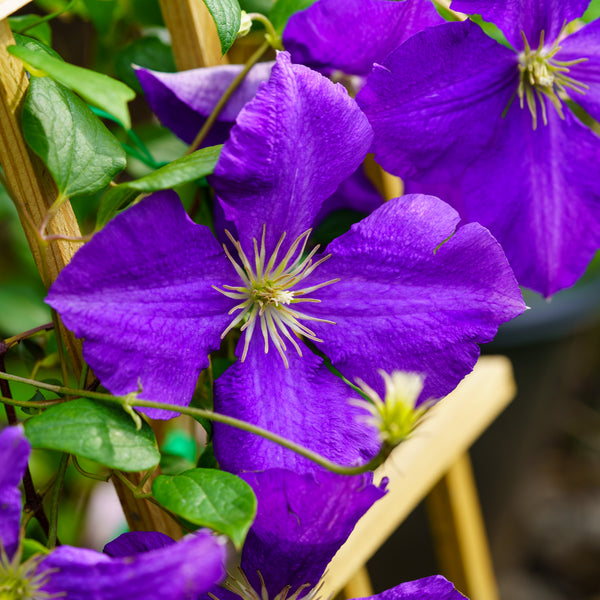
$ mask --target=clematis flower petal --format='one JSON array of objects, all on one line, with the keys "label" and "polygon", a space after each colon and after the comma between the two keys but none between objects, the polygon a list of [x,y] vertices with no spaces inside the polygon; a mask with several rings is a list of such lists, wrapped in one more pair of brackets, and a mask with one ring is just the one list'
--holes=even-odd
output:
[{"label": "clematis flower petal", "polygon": [[[170,129],[186,143],[191,144],[215,106],[234,79],[243,70],[243,65],[226,65],[221,66],[193,69],[176,73],[164,73],[142,68],[136,69],[136,73],[151,108],[165,127]],[[227,139],[230,130],[240,110],[255,94],[260,84],[268,79],[273,63],[257,63],[248,73],[225,105],[204,143],[204,147],[222,143]]]},{"label": "clematis flower petal", "polygon": [[563,61],[571,61],[586,58],[585,62],[569,66],[568,76],[590,87],[582,94],[569,90],[570,98],[585,109],[593,118],[600,121],[600,19],[588,24],[578,31],[560,42],[561,49],[556,55],[556,60]]},{"label": "clematis flower petal", "polygon": [[440,575],[436,575],[417,580],[403,583],[379,594],[372,596],[355,600],[461,600],[465,600],[465,597],[455,589],[453,584]]},{"label": "clematis flower petal", "polygon": [[266,248],[269,255],[285,230],[287,235],[282,251],[311,226],[324,200],[333,193],[341,182],[359,167],[371,143],[372,131],[364,115],[342,86],[334,84],[318,73],[300,65],[292,65],[288,54],[280,51],[269,81],[261,87],[254,99],[243,108],[217,163],[212,181],[224,209],[226,219],[235,222],[243,248],[252,251],[252,239],[261,240],[263,226],[267,221]]},{"label": "clematis flower petal", "polygon": [[462,180],[463,200],[465,204],[465,218],[476,221],[489,228],[502,245],[519,282],[547,296],[573,284],[582,274],[600,244],[600,183],[596,174],[600,160],[600,138],[581,123],[566,109],[563,120],[548,106],[548,125],[531,130],[529,113],[515,105],[501,122],[497,122],[492,145],[466,172]]},{"label": "clematis flower petal", "polygon": [[134,531],[125,533],[105,545],[103,552],[112,557],[120,557],[129,556],[168,546],[176,542],[166,534],[156,531]]},{"label": "clematis flower petal", "polygon": [[374,146],[375,158],[386,170],[407,179],[422,179],[428,176],[435,182],[448,181],[461,174],[465,166],[480,154],[489,142],[491,134],[489,122],[492,115],[501,115],[515,93],[518,85],[517,55],[485,35],[478,25],[467,21],[446,24],[427,29],[411,38],[386,58],[382,65],[376,65],[356,100],[367,115],[375,133]]},{"label": "clematis flower petal", "polygon": [[24,433],[23,427],[19,425],[14,427],[7,427],[0,432],[0,465],[6,468],[0,469],[0,545],[4,550],[10,559],[18,546],[20,516],[21,512],[21,494],[18,487],[26,469],[31,447]]},{"label": "clematis flower petal", "polygon": [[391,1],[387,0],[320,0],[306,9],[291,16],[283,34],[284,46],[290,53],[294,62],[301,63],[316,69],[338,69],[348,74],[367,75],[375,62],[380,62],[393,50],[412,35],[428,26],[440,24],[443,20],[429,1],[415,0]]},{"label": "clematis flower petal", "polygon": [[372,484],[372,475],[347,477],[323,471],[304,475],[282,469],[271,469],[260,473],[247,473],[242,476],[253,489],[258,499],[257,515],[244,546],[241,565],[246,575],[257,591],[261,589],[257,570],[263,577],[271,599],[289,584],[292,592],[305,583],[316,584],[333,556],[349,535],[360,517],[366,512],[371,505],[385,494],[385,483],[379,488]]},{"label": "clematis flower petal", "polygon": [[[115,394],[124,394],[135,391],[142,385],[141,398],[179,405],[188,405],[199,373],[208,363],[208,353],[219,347],[221,334],[231,320],[226,313],[236,303],[213,289],[211,285],[235,283],[237,275],[208,228],[195,224],[188,218],[174,192],[160,192],[144,200],[118,216],[77,252],[72,261],[61,273],[48,294],[47,303],[60,312],[65,325],[79,337],[85,337],[83,356],[105,387]],[[150,409],[143,411],[153,418],[171,418],[174,412]]]},{"label": "clematis flower petal", "polygon": [[[245,361],[236,363],[215,381],[215,411],[236,417],[270,430],[309,448],[340,464],[351,465],[364,462],[377,453],[379,446],[375,429],[359,421],[367,413],[350,404],[349,399],[358,395],[324,366],[323,361],[299,341],[304,355],[300,358],[292,347],[287,354],[290,368],[286,369],[279,355],[274,350],[265,355],[262,343],[252,344]],[[261,437],[230,427],[215,423],[214,448],[220,467],[234,473],[278,467],[293,469],[299,472],[310,472],[320,468],[315,463]]]},{"label": "clematis flower petal", "polygon": [[90,550],[66,546],[58,547],[44,559],[38,568],[38,574],[49,570],[49,578],[42,590],[49,594],[62,594],[68,600],[88,600],[95,597],[104,600],[129,600],[134,597],[146,600],[194,600],[224,578],[225,574],[226,548],[224,540],[206,531],[201,531],[165,547],[126,557],[115,558]]},{"label": "clematis flower petal", "polygon": [[500,28],[514,48],[519,51],[524,48],[521,32],[523,32],[532,47],[537,46],[540,40],[540,33],[544,31],[546,41],[552,41],[557,39],[564,24],[582,16],[590,0],[452,0],[451,9],[469,14],[480,14],[484,20],[490,21]]},{"label": "clematis flower petal", "polygon": [[500,246],[487,230],[474,222],[456,229],[460,216],[450,207],[435,197],[412,195],[389,201],[331,244],[325,251],[333,256],[320,267],[319,276],[326,278],[335,273],[341,280],[318,291],[321,304],[311,304],[305,310],[314,316],[335,321],[336,325],[315,321],[313,328],[324,341],[319,347],[349,380],[359,377],[383,395],[382,380],[376,370],[390,371],[401,370],[425,374],[425,384],[421,399],[444,397],[471,370],[479,354],[478,343],[491,342],[499,325],[523,312],[525,307],[517,284]]}]

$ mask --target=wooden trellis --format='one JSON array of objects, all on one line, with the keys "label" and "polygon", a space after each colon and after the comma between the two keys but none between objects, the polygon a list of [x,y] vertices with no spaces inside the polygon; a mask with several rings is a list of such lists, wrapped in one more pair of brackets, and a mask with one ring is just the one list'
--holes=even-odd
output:
[{"label": "wooden trellis", "polygon": [[[498,594],[467,450],[511,400],[515,391],[510,364],[503,356],[480,359],[475,369],[454,392],[433,408],[412,438],[396,449],[376,474],[376,478],[389,477],[389,493],[363,517],[347,542],[333,559],[324,578],[322,595],[326,597],[343,589],[347,597],[367,596],[372,593],[365,563],[422,499],[426,498],[442,572],[473,600],[497,600]],[[44,167],[27,149],[20,133],[19,114],[28,81],[21,63],[6,52],[6,47],[14,42],[5,18],[29,0],[0,0],[0,160],[7,183],[17,200],[17,206],[40,273],[45,273],[44,282],[48,286],[74,254],[76,244],[58,242],[49,246],[46,272],[42,267],[43,258],[31,229],[32,225],[38,227],[56,195],[55,186]],[[178,68],[185,69],[222,63],[215,28],[202,0],[159,0],[165,21],[171,33],[174,53]],[[138,520],[129,526],[158,529],[176,535],[172,522],[165,521],[164,513],[149,503],[135,501],[121,485],[120,498]],[[78,237],[79,229],[70,206],[67,202],[50,225],[49,232]],[[70,333],[65,332],[66,345],[76,370],[81,368],[81,345]],[[386,190],[400,190],[399,184],[385,174]]]}]

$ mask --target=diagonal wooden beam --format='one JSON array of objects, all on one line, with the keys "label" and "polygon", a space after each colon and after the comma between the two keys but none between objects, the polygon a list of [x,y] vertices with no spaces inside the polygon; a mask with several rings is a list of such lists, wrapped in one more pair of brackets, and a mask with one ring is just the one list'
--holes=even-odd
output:
[{"label": "diagonal wooden beam", "polygon": [[388,493],[363,516],[347,541],[340,549],[328,566],[321,591],[322,597],[332,597],[345,586],[416,506],[464,454],[473,443],[511,401],[516,391],[510,363],[506,357],[481,357],[474,370],[453,392],[431,409],[428,415],[409,439],[394,450],[386,462],[376,471],[375,480],[380,481],[384,476],[389,478]]}]

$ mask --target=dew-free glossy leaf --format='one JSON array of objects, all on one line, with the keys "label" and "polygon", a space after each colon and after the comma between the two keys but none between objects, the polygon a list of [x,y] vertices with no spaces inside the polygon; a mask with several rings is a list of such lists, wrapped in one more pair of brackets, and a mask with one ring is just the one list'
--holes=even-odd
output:
[{"label": "dew-free glossy leaf", "polygon": [[209,11],[216,25],[221,45],[222,54],[225,54],[233,43],[239,31],[241,20],[241,9],[238,0],[203,0]]},{"label": "dew-free glossy leaf", "polygon": [[97,226],[101,228],[140,193],[169,189],[179,185],[192,182],[202,177],[212,174],[223,145],[219,145],[201,149],[191,154],[179,158],[149,174],[136,180],[125,182],[108,190],[103,197],[97,216]]},{"label": "dew-free glossy leaf", "polygon": [[222,144],[201,149],[175,160],[151,173],[136,180],[121,184],[121,186],[143,192],[151,192],[171,188],[177,185],[194,181],[202,177],[212,174],[222,148]]},{"label": "dew-free glossy leaf", "polygon": [[85,103],[68,89],[48,77],[32,78],[23,111],[22,121],[24,137],[34,152],[39,155],[50,171],[60,192],[69,197],[81,194],[89,194],[99,190],[106,186],[116,174],[126,166],[125,153],[116,139],[93,113]]},{"label": "dew-free glossy leaf", "polygon": [[171,476],[162,475],[153,480],[152,491],[155,499],[171,511],[195,525],[208,527],[229,537],[238,549],[242,547],[243,542],[256,514],[256,497],[248,484],[238,477],[229,473],[214,469],[193,469],[177,475]]},{"label": "dew-free glossy leaf", "polygon": [[103,74],[84,68],[75,66],[53,57],[44,52],[38,52],[22,46],[9,46],[8,52],[19,58],[26,64],[27,68],[35,73],[40,71],[79,94],[88,103],[103,109],[117,117],[127,129],[132,128],[127,103],[135,97],[135,92],[125,84]]},{"label": "dew-free glossy leaf", "polygon": [[124,471],[137,471],[150,468],[159,463],[160,456],[152,429],[143,421],[141,430],[137,431],[132,418],[119,407],[100,402],[82,398],[53,406],[40,415],[32,418],[25,423],[25,433],[33,447],[63,451],[90,459],[112,468]]}]

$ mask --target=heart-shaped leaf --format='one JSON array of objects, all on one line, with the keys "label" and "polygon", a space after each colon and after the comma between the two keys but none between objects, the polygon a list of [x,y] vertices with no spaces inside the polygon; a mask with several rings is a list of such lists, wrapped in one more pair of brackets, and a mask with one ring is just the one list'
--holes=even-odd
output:
[{"label": "heart-shaped leaf", "polygon": [[32,418],[25,423],[25,433],[33,447],[57,450],[70,453],[96,461],[110,468],[133,472],[151,468],[158,464],[160,456],[152,429],[143,421],[142,428],[138,431],[132,419],[119,407],[100,402],[82,398],[53,406],[40,415]]},{"label": "heart-shaped leaf", "polygon": [[47,77],[32,78],[22,116],[23,134],[28,144],[35,153],[39,155],[50,171],[60,192],[68,197],[96,192],[106,186],[116,174],[126,166],[126,159],[124,151],[116,139],[93,113],[85,103],[68,89]]},{"label": "heart-shaped leaf", "polygon": [[214,469],[192,469],[177,475],[171,476],[161,475],[154,480],[152,490],[154,496],[163,506],[195,525],[208,527],[229,537],[238,549],[242,546],[246,535],[256,514],[256,497],[248,484],[238,477],[229,473]]},{"label": "heart-shaped leaf", "polygon": [[85,101],[106,111],[116,116],[126,129],[132,128],[127,103],[135,97],[135,92],[125,84],[106,75],[87,69],[75,66],[53,57],[45,52],[32,50],[31,48],[20,46],[10,46],[8,49],[9,53],[21,59],[30,71],[43,73],[69,88],[81,96]]},{"label": "heart-shaped leaf", "polygon": [[239,31],[241,22],[241,9],[238,0],[203,0],[208,9],[216,25],[221,45],[222,54],[226,53],[233,43]]}]

